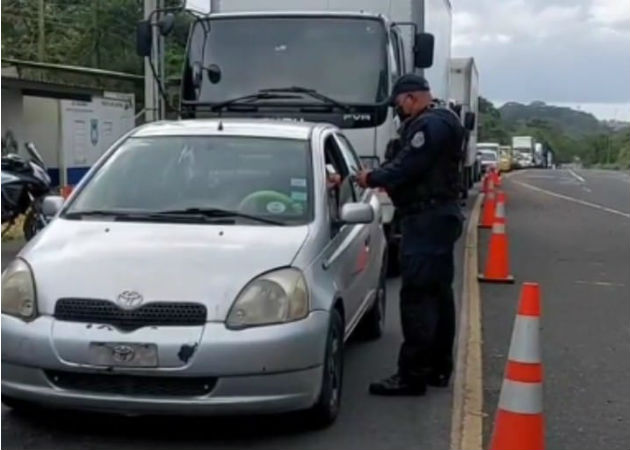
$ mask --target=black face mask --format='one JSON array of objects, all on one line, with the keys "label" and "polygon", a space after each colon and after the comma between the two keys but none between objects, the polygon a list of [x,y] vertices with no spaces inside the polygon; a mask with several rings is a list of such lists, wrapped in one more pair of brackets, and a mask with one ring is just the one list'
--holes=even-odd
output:
[{"label": "black face mask", "polygon": [[397,115],[401,122],[404,122],[409,116],[408,114],[404,112],[403,108],[399,105],[398,104],[395,108],[395,114]]}]

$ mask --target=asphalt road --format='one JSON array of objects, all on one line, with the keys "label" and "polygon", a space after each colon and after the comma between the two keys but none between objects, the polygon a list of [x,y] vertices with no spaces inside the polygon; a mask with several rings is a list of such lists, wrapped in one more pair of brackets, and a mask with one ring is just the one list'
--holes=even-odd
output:
[{"label": "asphalt road", "polygon": [[[452,408],[452,390],[432,389],[425,398],[383,398],[368,396],[367,389],[370,381],[389,375],[395,370],[398,348],[402,338],[399,326],[398,301],[399,279],[389,281],[388,296],[387,329],[384,336],[376,342],[363,342],[351,339],[346,348],[343,401],[339,418],[332,427],[321,431],[313,431],[301,423],[299,415],[243,418],[122,417],[53,411],[48,411],[32,416],[21,416],[2,406],[2,449],[42,449],[61,448],[65,450],[128,449],[199,449],[212,450],[237,448],[264,449],[314,449],[375,450],[421,448],[425,450],[444,450],[449,448]],[[3,245],[3,267],[15,252],[14,248]],[[461,290],[461,264],[457,264],[456,291],[458,297]],[[460,238],[455,261],[462,261],[463,243]]]},{"label": "asphalt road", "polygon": [[[630,177],[627,173],[601,171],[533,170],[514,174],[503,185],[507,195],[507,227],[510,244],[510,259],[512,271],[518,282],[514,285],[483,285],[484,409],[488,416],[484,423],[486,442],[490,434],[504,368],[521,282],[532,281],[541,283],[543,309],[542,345],[545,375],[544,404],[547,427],[547,448],[579,450],[629,450],[630,444]],[[481,248],[486,249],[488,233],[484,231]],[[482,265],[486,255],[480,254]]]}]

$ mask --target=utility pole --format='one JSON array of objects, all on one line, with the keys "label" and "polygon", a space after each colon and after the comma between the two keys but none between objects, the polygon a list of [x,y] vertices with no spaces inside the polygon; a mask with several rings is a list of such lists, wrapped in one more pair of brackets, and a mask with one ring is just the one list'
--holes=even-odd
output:
[{"label": "utility pole", "polygon": [[[151,54],[150,58],[145,58],[144,65],[144,76],[145,80],[144,85],[144,97],[145,119],[146,122],[151,122],[157,120],[158,116],[157,111],[158,113],[159,97],[158,87],[152,73],[151,67],[150,63],[156,60],[156,34],[158,33],[153,32],[152,54]],[[151,14],[157,7],[157,0],[144,0],[144,19],[148,20]],[[158,70],[156,66],[156,71]]]},{"label": "utility pole", "polygon": [[45,22],[44,18],[45,6],[45,0],[39,0],[38,5],[38,61],[44,61],[45,49]]},{"label": "utility pole", "polygon": [[100,33],[98,21],[99,8],[99,4],[100,0],[92,0],[92,26],[94,41],[94,50],[92,53],[92,67],[100,67]]}]

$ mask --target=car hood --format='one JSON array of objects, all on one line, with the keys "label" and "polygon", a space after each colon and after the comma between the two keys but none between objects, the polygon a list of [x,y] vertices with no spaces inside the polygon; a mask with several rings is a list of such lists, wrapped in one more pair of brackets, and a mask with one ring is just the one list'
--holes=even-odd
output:
[{"label": "car hood", "polygon": [[266,226],[165,224],[87,221],[56,219],[22,251],[21,255],[33,269],[38,297],[38,306],[41,314],[53,314],[55,302],[60,298],[74,298],[116,300],[122,291],[136,291],[142,295],[145,303],[157,301],[201,302],[207,306],[209,321],[223,321],[236,296],[251,279],[264,272],[291,264],[308,235],[308,226],[286,227]]}]

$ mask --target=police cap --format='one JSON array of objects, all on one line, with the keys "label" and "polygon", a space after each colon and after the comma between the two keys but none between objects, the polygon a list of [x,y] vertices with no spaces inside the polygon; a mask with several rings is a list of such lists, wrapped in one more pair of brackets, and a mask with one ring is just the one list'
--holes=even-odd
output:
[{"label": "police cap", "polygon": [[425,92],[430,90],[428,81],[422,76],[414,74],[407,74],[400,77],[395,83],[392,90],[392,93],[389,100],[390,105],[395,105],[395,101],[398,95],[405,93],[421,91]]}]

